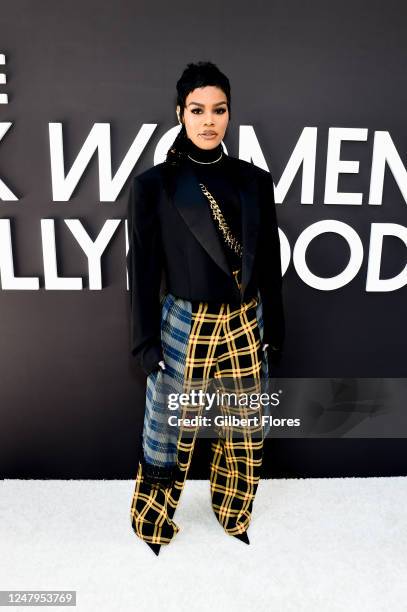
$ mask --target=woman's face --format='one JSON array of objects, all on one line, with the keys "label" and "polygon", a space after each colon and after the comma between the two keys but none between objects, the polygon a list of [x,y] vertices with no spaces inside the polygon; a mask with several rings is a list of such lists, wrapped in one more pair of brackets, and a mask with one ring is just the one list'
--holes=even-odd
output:
[{"label": "woman's face", "polygon": [[[223,140],[229,120],[229,112],[227,106],[227,100],[226,96],[222,90],[215,86],[204,86],[206,87],[197,88],[188,94],[185,103],[184,116],[179,118],[184,122],[187,135],[194,144],[199,147],[205,149],[211,149],[215,147]],[[177,105],[177,113],[181,110]]]}]

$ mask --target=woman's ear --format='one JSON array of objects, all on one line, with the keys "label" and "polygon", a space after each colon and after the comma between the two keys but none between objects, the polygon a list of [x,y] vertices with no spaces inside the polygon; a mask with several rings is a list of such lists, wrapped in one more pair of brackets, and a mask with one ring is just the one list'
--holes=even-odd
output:
[{"label": "woman's ear", "polygon": [[177,117],[178,119],[178,123],[181,124],[182,124],[182,122],[180,116],[180,107],[181,106],[177,105],[176,110]]}]

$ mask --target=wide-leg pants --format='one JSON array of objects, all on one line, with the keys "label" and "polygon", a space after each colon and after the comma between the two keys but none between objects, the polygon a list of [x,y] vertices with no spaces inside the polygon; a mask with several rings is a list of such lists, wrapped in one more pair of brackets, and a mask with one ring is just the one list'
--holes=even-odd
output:
[{"label": "wide-leg pants", "polygon": [[[261,378],[268,375],[266,354],[262,350],[262,336],[263,326],[260,296],[238,305],[190,302],[168,294],[162,308],[162,343],[166,369],[175,376],[182,376],[185,389],[192,389],[196,380],[200,387],[207,381],[217,381],[220,389],[224,389],[225,378],[239,380],[249,379],[249,386],[243,388],[259,392]],[[221,428],[211,444],[210,483],[211,504],[216,518],[226,533],[233,536],[245,532],[250,523],[253,504],[260,477],[263,454],[263,433],[260,426]],[[180,529],[173,519],[188,473],[194,449],[198,428],[185,428],[181,424],[175,443],[176,468],[173,480],[169,485],[147,482],[143,476],[143,461],[139,461],[131,507],[131,524],[138,537],[151,544],[169,544]],[[146,397],[152,403],[158,380],[162,373],[156,371],[148,376]],[[239,418],[253,416],[253,409],[246,406],[229,407],[225,410],[220,406],[225,415],[237,414]],[[150,411],[146,411],[143,434],[145,448],[149,449],[148,443],[149,427],[155,428]],[[182,418],[201,414],[202,407],[183,407]]]}]

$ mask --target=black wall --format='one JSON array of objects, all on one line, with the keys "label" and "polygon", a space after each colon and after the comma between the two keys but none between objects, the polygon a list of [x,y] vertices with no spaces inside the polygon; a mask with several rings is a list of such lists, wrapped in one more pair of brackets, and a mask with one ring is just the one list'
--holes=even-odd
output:
[{"label": "black wall", "polygon": [[[269,167],[277,187],[304,129],[316,135],[315,180],[309,167],[303,163],[278,208],[279,225],[292,249],[302,231],[325,218],[343,222],[355,230],[363,245],[363,259],[356,277],[332,292],[308,286],[290,259],[285,274],[287,344],[280,377],[406,377],[406,283],[394,291],[366,291],[371,224],[394,223],[405,229],[407,186],[398,184],[387,163],[381,205],[368,203],[373,155],[384,151],[377,138],[386,133],[406,166],[407,138],[405,127],[407,47],[405,41],[406,5],[400,1],[304,2],[298,0],[180,3],[84,0],[72,3],[46,0],[3,0],[0,17],[0,52],[6,55],[0,92],[8,96],[7,103],[0,104],[0,123],[12,123],[0,143],[0,178],[18,199],[0,199],[1,242],[0,333],[0,475],[9,478],[127,478],[135,476],[144,405],[144,379],[129,354],[129,311],[125,261],[125,219],[129,178],[154,164],[165,147],[165,134],[177,125],[175,111],[175,84],[187,62],[209,59],[229,76],[232,87],[232,117],[225,140],[228,152]],[[264,476],[310,476],[406,474],[407,464],[405,439],[278,440],[267,441]],[[112,176],[117,171],[143,124],[157,124],[138,157],[127,169],[121,189],[112,201],[100,201],[98,155],[92,156],[67,201],[57,201],[52,187],[49,125],[62,123],[65,175],[70,170],[94,124],[110,124]],[[366,130],[366,139],[342,142],[340,159],[359,161],[358,171],[339,174],[338,191],[363,193],[361,204],[333,204],[324,200],[329,144],[333,144],[336,128]],[[314,274],[323,277],[338,275],[347,265],[350,251],[344,239],[330,233],[315,238],[307,252],[306,262]],[[107,220],[118,224],[101,259],[102,288],[89,288],[88,260],[65,221],[76,218],[94,241]],[[45,219],[54,219],[58,276],[83,278],[81,290],[46,287],[44,268],[41,223]],[[399,238],[387,236],[383,243],[381,278],[394,277],[406,267],[406,244]],[[10,222],[15,277],[37,277],[39,289],[9,288],[5,259],[9,248],[6,220]],[[208,441],[199,440],[190,476],[206,478]],[[301,203],[303,177],[314,184],[313,202]],[[257,139],[252,148],[244,139],[245,126],[251,126]]]}]

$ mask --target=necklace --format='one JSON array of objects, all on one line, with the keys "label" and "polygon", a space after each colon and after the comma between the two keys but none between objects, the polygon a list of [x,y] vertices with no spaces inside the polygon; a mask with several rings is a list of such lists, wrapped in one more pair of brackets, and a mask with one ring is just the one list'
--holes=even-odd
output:
[{"label": "necklace", "polygon": [[232,233],[231,229],[227,223],[219,206],[212,194],[211,194],[203,183],[198,183],[202,191],[209,201],[213,216],[218,225],[219,228],[223,235],[225,242],[241,259],[243,250],[242,246],[236,237]]},{"label": "necklace", "polygon": [[212,161],[205,162],[193,159],[188,153],[188,157],[193,161],[197,163],[204,164],[212,164],[217,162],[222,158],[223,154],[223,152],[221,152],[220,156],[216,159]]}]

